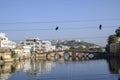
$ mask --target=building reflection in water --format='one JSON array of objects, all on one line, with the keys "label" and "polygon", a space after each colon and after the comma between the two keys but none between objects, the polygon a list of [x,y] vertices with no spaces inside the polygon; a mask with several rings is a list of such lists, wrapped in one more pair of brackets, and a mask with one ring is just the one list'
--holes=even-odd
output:
[{"label": "building reflection in water", "polygon": [[0,80],[7,80],[11,75],[13,73],[17,71],[23,70],[27,75],[38,75],[42,73],[45,73],[51,71],[51,69],[54,64],[52,62],[48,61],[41,61],[35,60],[37,61],[31,60],[25,60],[27,61],[23,61],[14,63],[9,63],[1,64],[0,67]]},{"label": "building reflection in water", "polygon": [[109,68],[112,74],[120,74],[120,59],[118,58],[112,58],[114,59],[110,59],[109,62]]},{"label": "building reflection in water", "polygon": [[51,71],[51,70],[53,63],[49,61],[41,61],[35,60],[37,61],[32,60],[31,61],[25,64],[24,66],[24,70],[23,71],[27,73],[29,75],[38,75],[42,73],[46,73],[50,71]]},{"label": "building reflection in water", "polygon": [[8,76],[11,76],[12,73],[16,71],[18,71],[22,69],[23,69],[23,67],[25,63],[23,62],[19,62],[15,63],[8,63],[0,64],[0,80],[6,80],[10,77]]},{"label": "building reflection in water", "polygon": [[[39,75],[43,73],[47,73],[51,71],[51,70],[55,65],[54,59],[53,61],[47,61],[33,60],[27,60],[23,61],[14,63],[5,63],[0,65],[0,80],[5,80],[9,79],[9,78],[12,74],[13,73],[17,71],[21,71],[20,70],[25,72],[25,74],[30,75]],[[119,76],[120,72],[120,59],[118,58],[113,58],[111,59],[107,59],[108,64],[109,68],[109,70],[111,73],[112,74],[118,76],[118,80],[120,80],[120,74]],[[76,59],[72,60],[74,59],[70,59],[66,61],[76,61],[74,60],[79,61],[85,61],[90,59]],[[60,59],[60,61],[64,62],[63,60],[65,59]]]},{"label": "building reflection in water", "polygon": [[120,75],[117,74],[120,74],[120,58],[111,58],[113,59],[108,59],[109,71],[110,69],[111,74],[116,74],[117,77],[118,75],[118,80],[120,80]]}]

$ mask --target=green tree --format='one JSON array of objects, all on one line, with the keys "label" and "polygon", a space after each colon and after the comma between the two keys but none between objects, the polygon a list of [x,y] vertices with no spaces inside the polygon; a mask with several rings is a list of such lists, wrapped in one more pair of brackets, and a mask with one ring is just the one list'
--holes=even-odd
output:
[{"label": "green tree", "polygon": [[11,57],[14,58],[18,57],[17,56],[17,53],[14,51],[11,52]]},{"label": "green tree", "polygon": [[110,43],[114,43],[118,42],[118,37],[115,35],[110,35],[108,38],[108,45],[112,44]]},{"label": "green tree", "polygon": [[110,44],[118,42],[120,37],[120,26],[119,28],[115,30],[115,33],[117,34],[111,35],[108,37],[108,44],[107,44],[105,49],[107,50],[105,51],[110,51]]},{"label": "green tree", "polygon": [[87,48],[83,48],[81,45],[78,49],[78,50],[82,50],[89,51],[89,48],[85,47]]},{"label": "green tree", "polygon": [[117,37],[120,37],[120,26],[118,29],[117,28],[115,32]]},{"label": "green tree", "polygon": [[110,45],[107,44],[105,48],[105,49],[108,53],[110,50]]},{"label": "green tree", "polygon": [[92,51],[102,52],[102,48],[91,48],[93,49],[89,49]]},{"label": "green tree", "polygon": [[76,48],[73,46],[71,46],[70,49],[73,50]]}]

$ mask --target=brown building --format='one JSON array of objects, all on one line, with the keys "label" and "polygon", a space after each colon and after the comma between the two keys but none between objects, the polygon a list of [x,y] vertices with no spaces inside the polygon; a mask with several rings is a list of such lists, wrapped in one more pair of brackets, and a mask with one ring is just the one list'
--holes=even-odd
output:
[{"label": "brown building", "polygon": [[110,46],[110,52],[114,53],[116,55],[120,54],[120,42],[112,44]]}]

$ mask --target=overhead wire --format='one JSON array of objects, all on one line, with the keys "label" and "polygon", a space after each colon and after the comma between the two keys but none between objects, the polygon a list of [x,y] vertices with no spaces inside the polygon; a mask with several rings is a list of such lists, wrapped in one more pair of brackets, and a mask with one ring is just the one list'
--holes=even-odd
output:
[{"label": "overhead wire", "polygon": [[0,22],[0,24],[33,24],[46,23],[68,23],[81,22],[90,22],[103,21],[120,21],[120,19],[90,19],[92,20],[89,19],[87,20],[66,20],[56,21],[58,20],[52,21],[26,21],[12,22]]},{"label": "overhead wire", "polygon": [[[89,22],[104,21],[120,21],[120,19],[95,19],[93,20],[70,20],[56,21],[40,21],[30,22],[26,21],[20,22],[0,22],[0,25],[5,25],[10,24],[8,25],[12,24],[14,25],[15,24],[33,24],[48,23],[68,23],[83,22]],[[40,31],[44,30],[42,31],[46,30],[50,31],[48,30],[56,30],[54,28],[56,27],[54,26],[55,27],[50,29],[48,28],[49,29],[41,28],[29,28],[28,26],[28,29],[17,29],[19,28],[15,29],[17,28],[13,29],[12,28],[10,29],[3,29],[5,28],[1,29],[0,30],[1,31]],[[99,25],[97,26],[93,26],[89,27],[91,26],[87,27],[78,27],[76,28],[72,27],[74,28],[70,28],[68,27],[64,28],[60,26],[60,29],[58,30],[74,30],[72,31],[76,30],[89,29],[99,29]],[[81,38],[87,39],[85,38],[89,39],[100,38],[105,38],[109,36],[98,36],[96,37],[85,37],[87,38],[83,37]],[[110,29],[116,27],[120,27],[118,26],[104,26],[103,24],[103,28],[109,28]],[[21,41],[19,40],[14,40],[17,41]]]},{"label": "overhead wire", "polygon": [[0,31],[8,31],[6,32],[11,31],[34,31],[47,30],[53,30],[51,29],[0,29]]},{"label": "overhead wire", "polygon": [[[13,29],[0,29],[0,31],[8,31],[6,32],[11,31],[40,31],[44,30],[42,31],[47,30],[55,30],[55,26],[54,28],[29,28],[29,26],[27,30],[27,28],[23,29],[17,29],[19,28],[15,29],[17,28]],[[59,30],[71,30],[75,31],[76,30],[89,29],[99,29],[99,27],[98,26],[94,27],[95,26],[91,27],[75,27],[71,28],[67,27],[63,28],[65,27],[59,27]],[[115,27],[119,27],[117,26],[106,26],[102,27],[105,29],[106,28],[110,28],[110,29]]]}]

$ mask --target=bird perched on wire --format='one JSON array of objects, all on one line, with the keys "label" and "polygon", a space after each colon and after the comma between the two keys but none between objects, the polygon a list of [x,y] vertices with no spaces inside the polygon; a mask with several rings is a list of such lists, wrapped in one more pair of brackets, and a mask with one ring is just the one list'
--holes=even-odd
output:
[{"label": "bird perched on wire", "polygon": [[99,25],[99,30],[103,29],[102,28],[102,24]]},{"label": "bird perched on wire", "polygon": [[59,29],[58,25],[55,29],[57,31]]}]

